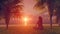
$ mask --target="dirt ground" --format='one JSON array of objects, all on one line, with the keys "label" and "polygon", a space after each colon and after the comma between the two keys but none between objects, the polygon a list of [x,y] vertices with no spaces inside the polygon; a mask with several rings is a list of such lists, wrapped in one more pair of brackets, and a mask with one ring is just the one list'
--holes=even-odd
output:
[{"label": "dirt ground", "polygon": [[52,32],[49,26],[45,27],[44,26],[44,30],[38,30],[31,26],[9,26],[9,28],[7,30],[6,27],[0,27],[0,34],[60,34],[60,27],[56,26],[58,27],[53,27]]}]

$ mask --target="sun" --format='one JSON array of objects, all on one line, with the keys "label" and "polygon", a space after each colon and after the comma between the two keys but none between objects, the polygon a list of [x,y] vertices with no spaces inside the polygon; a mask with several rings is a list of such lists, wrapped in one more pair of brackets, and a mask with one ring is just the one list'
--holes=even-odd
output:
[{"label": "sun", "polygon": [[29,18],[26,16],[25,16],[21,19],[23,20],[23,24],[26,26],[28,24]]},{"label": "sun", "polygon": [[28,20],[28,18],[26,17],[24,17],[24,21],[27,22]]}]

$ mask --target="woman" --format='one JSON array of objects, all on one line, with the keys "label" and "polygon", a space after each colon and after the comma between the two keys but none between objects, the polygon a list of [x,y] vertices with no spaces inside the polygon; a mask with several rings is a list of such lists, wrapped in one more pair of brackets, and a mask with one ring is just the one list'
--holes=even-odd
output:
[{"label": "woman", "polygon": [[42,18],[43,17],[39,16],[39,19],[37,23],[38,27],[38,29],[43,30],[43,25]]}]

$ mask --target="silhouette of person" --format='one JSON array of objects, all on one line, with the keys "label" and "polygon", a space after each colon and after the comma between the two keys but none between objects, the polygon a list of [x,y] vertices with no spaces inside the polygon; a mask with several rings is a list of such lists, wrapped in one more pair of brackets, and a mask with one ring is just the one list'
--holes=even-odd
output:
[{"label": "silhouette of person", "polygon": [[43,17],[39,16],[39,19],[37,23],[38,27],[38,29],[43,30],[43,23],[42,18]]}]

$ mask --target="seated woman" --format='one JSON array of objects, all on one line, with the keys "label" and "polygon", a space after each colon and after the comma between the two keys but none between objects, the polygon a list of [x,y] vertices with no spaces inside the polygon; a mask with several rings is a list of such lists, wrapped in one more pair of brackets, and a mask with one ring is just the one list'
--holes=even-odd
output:
[{"label": "seated woman", "polygon": [[39,19],[37,23],[38,27],[37,29],[42,30],[43,30],[43,23],[42,18],[43,17],[39,16]]}]

